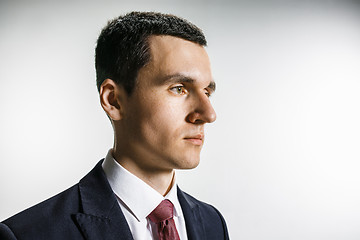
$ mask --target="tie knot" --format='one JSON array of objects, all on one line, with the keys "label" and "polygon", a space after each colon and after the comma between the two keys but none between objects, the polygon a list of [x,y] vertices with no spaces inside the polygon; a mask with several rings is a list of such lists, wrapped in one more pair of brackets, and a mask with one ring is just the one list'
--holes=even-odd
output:
[{"label": "tie knot", "polygon": [[149,219],[156,224],[165,220],[171,219],[173,216],[173,205],[170,200],[165,199],[148,215]]}]

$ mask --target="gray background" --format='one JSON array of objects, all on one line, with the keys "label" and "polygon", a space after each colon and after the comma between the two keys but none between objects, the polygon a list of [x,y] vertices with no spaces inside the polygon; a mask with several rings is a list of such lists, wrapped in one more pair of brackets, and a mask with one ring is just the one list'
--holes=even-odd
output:
[{"label": "gray background", "polygon": [[0,220],[51,196],[78,182],[112,146],[112,128],[100,106],[95,85],[95,76],[93,60],[96,38],[107,20],[132,10],[151,10],[176,14],[188,19],[202,28],[206,34],[209,42],[208,50],[218,88],[212,100],[218,115],[217,121],[207,127],[207,137],[200,166],[194,170],[177,172],[180,187],[202,200],[215,205],[226,218],[232,239],[266,240],[271,239],[343,240],[360,239],[360,66],[360,4],[355,1],[140,1],[36,1],[1,1],[0,6],[0,203]]}]

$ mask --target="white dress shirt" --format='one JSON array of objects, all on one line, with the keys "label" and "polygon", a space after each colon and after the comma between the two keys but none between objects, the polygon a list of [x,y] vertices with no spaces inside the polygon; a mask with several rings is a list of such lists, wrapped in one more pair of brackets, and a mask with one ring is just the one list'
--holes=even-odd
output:
[{"label": "white dress shirt", "polygon": [[177,186],[175,180],[171,189],[165,197],[163,196],[143,181],[122,167],[112,156],[112,149],[110,149],[102,165],[103,168],[111,187],[117,197],[118,202],[130,228],[132,235],[135,240],[158,240],[156,225],[150,221],[147,217],[164,199],[170,200],[174,206],[174,220],[179,236],[181,240],[187,240],[187,237],[185,221],[177,195]]}]

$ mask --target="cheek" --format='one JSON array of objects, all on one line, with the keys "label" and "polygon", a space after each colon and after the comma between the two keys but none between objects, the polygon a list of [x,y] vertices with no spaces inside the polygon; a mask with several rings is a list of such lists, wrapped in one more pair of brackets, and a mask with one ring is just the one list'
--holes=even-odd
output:
[{"label": "cheek", "polygon": [[165,100],[160,102],[158,101],[155,102],[149,101],[148,102],[143,110],[143,120],[142,124],[143,130],[145,135],[151,138],[158,139],[159,144],[166,144],[165,140],[167,141],[173,138],[177,138],[181,134],[181,130],[185,122],[186,115],[183,108],[179,107],[178,104],[168,100]]}]

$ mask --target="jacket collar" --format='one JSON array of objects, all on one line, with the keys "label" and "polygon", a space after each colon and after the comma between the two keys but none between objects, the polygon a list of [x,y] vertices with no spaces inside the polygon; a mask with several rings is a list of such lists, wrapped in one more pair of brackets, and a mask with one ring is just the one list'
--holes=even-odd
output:
[{"label": "jacket collar", "polygon": [[199,206],[196,202],[194,198],[182,191],[178,187],[178,198],[181,205],[185,220],[187,233],[188,237],[189,240],[198,240],[205,239],[205,232],[202,218],[200,212]]},{"label": "jacket collar", "polygon": [[[102,159],[79,183],[79,190],[81,202],[81,212],[73,215],[75,221],[86,239],[91,240],[105,239],[110,240],[114,239],[133,240],[133,239],[130,229],[113,192],[109,184],[101,165],[103,161]],[[202,219],[200,213],[199,206],[191,196],[183,192],[178,187],[178,197],[185,219],[188,238],[190,240],[199,240],[204,239],[205,233]]]},{"label": "jacket collar", "polygon": [[101,160],[79,183],[79,189],[81,201],[81,212],[74,215],[74,217],[85,238],[90,240],[93,239],[116,239],[133,240],[129,227],[113,192],[107,180],[101,165],[103,160]]}]

